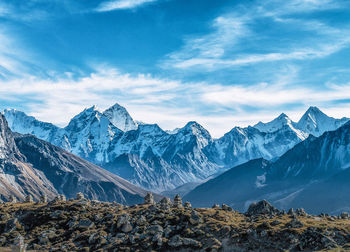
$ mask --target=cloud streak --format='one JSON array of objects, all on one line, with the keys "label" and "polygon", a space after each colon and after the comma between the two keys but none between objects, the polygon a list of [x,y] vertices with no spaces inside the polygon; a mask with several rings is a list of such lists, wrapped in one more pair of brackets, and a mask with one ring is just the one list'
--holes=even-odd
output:
[{"label": "cloud streak", "polygon": [[101,3],[96,9],[97,12],[105,12],[123,9],[133,9],[141,6],[148,3],[156,2],[158,0],[113,0],[115,1],[110,1]]},{"label": "cloud streak", "polygon": [[[340,8],[345,8],[339,1],[325,0],[316,1],[312,0],[300,0],[283,2],[274,0],[268,0],[255,4],[250,8],[238,6],[235,11],[218,17],[212,23],[212,33],[184,40],[184,45],[181,49],[170,54],[161,63],[161,67],[192,71],[205,69],[211,71],[222,69],[270,62],[311,60],[326,57],[350,46],[350,37],[349,26],[335,27],[328,24],[324,21],[303,17],[302,14]],[[270,30],[279,32],[278,37],[266,35],[271,31],[259,28],[261,23],[267,23]]]}]

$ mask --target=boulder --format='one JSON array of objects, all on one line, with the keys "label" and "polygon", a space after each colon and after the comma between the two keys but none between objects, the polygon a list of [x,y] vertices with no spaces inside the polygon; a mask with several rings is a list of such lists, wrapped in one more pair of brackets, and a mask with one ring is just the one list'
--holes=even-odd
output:
[{"label": "boulder", "polygon": [[262,215],[268,215],[272,216],[276,215],[280,213],[280,210],[279,210],[271,205],[270,203],[265,200],[263,200],[256,203],[252,203],[249,207],[247,212],[245,213],[249,216]]},{"label": "boulder", "polygon": [[83,193],[79,192],[76,194],[76,200],[81,200],[85,198]]},{"label": "boulder", "polygon": [[197,211],[193,210],[191,213],[191,215],[189,221],[192,225],[197,225],[195,224],[203,223],[203,220]]},{"label": "boulder", "polygon": [[77,225],[78,228],[81,229],[85,229],[83,230],[88,229],[93,227],[96,225],[93,222],[88,219],[83,219],[82,221],[81,219]]},{"label": "boulder", "polygon": [[170,239],[169,239],[168,243],[169,247],[176,248],[183,246],[183,239],[180,235],[176,235],[174,236]]},{"label": "boulder", "polygon": [[147,224],[147,219],[142,215],[137,219],[136,223],[138,226],[142,226],[146,224]]},{"label": "boulder", "polygon": [[222,204],[222,209],[226,211],[233,211],[232,207],[229,206],[225,204]]},{"label": "boulder", "polygon": [[119,216],[116,223],[117,224],[117,228],[121,228],[124,224],[127,224],[130,220],[130,216],[127,214],[123,214]]},{"label": "boulder", "polygon": [[304,226],[304,225],[301,221],[296,218],[293,218],[291,221],[286,224],[286,227],[291,228],[300,228]]},{"label": "boulder", "polygon": [[340,214],[340,218],[343,219],[349,219],[350,216],[348,212],[343,212]]},{"label": "boulder", "polygon": [[126,221],[126,223],[124,223],[121,229],[122,232],[127,233],[131,232],[133,228],[129,221]]},{"label": "boulder", "polygon": [[307,216],[307,214],[303,208],[299,208],[295,210],[295,214],[298,216]]}]

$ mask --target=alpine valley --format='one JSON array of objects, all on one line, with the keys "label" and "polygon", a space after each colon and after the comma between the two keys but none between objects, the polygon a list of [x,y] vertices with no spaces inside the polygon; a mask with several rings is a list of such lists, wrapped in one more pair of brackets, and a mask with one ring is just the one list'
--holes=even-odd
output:
[{"label": "alpine valley", "polygon": [[[184,195],[199,184],[219,175],[228,176],[224,172],[233,167],[238,166],[241,175],[254,182],[253,188],[266,190],[265,182],[273,178],[277,181],[282,177],[288,180],[287,174],[292,174],[291,170],[281,174],[284,168],[294,165],[293,170],[295,174],[299,169],[294,162],[304,163],[304,159],[291,159],[291,163],[285,166],[279,164],[291,153],[298,151],[302,157],[314,157],[310,149],[315,147],[304,147],[316,137],[324,138],[323,133],[339,129],[348,122],[349,118],[335,119],[326,115],[316,107],[310,107],[298,122],[293,122],[288,116],[283,113],[271,122],[264,123],[260,122],[253,126],[249,126],[245,128],[235,127],[219,139],[213,139],[207,130],[196,122],[189,122],[182,128],[171,131],[165,131],[156,124],[137,123],[130,115],[124,107],[116,104],[102,112],[95,106],[86,109],[72,119],[66,127],[61,128],[49,123],[43,122],[14,109],[7,109],[2,112],[13,131],[22,134],[31,134],[42,140],[46,141],[99,166],[139,187],[159,193],[166,191],[169,195],[173,192],[181,191]],[[199,195],[196,202],[195,192],[206,185],[214,183],[210,181],[196,189],[188,195],[195,204],[212,204],[211,200],[201,201]],[[335,164],[341,150],[337,151],[333,150]],[[336,172],[327,172],[327,167],[320,169],[330,176]],[[276,171],[265,177],[265,169]],[[240,178],[233,172],[232,183]],[[242,197],[239,207],[246,206]],[[248,194],[248,189],[235,190]],[[307,182],[311,182],[315,178],[310,175]],[[281,201],[281,205],[287,206],[287,201]],[[257,177],[261,178],[261,182],[256,182]],[[247,186],[251,184],[240,182]],[[231,201],[235,199],[232,193]],[[300,146],[304,146],[302,151]]]}]

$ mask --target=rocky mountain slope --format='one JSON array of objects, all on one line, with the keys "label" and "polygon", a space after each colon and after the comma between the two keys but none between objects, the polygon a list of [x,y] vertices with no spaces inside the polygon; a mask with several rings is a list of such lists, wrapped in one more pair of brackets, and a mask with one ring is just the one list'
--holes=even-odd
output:
[{"label": "rocky mountain slope", "polygon": [[56,201],[48,203],[12,203],[0,204],[0,246],[18,248],[18,244],[27,245],[27,249],[59,251],[214,251],[317,251],[333,249],[337,251],[344,251],[350,247],[350,222],[348,213],[343,213],[339,216],[331,216],[323,214],[318,216],[309,215],[302,208],[286,213],[277,209],[265,201],[252,204],[245,214],[237,212],[225,205],[211,208],[192,208],[188,202],[183,205],[180,198],[176,197],[173,204],[168,198],[157,204],[150,202],[146,204],[132,206],[128,207],[113,203],[89,201],[82,198],[68,201]]},{"label": "rocky mountain slope", "polygon": [[114,173],[141,187],[158,192],[171,190],[187,183],[201,183],[207,178],[253,159],[262,158],[269,160],[274,160],[305,139],[311,134],[319,135],[326,131],[336,129],[345,123],[348,119],[335,119],[327,116],[315,107],[310,107],[297,124],[283,114],[271,122],[265,123],[261,122],[252,127],[242,128],[236,127],[219,139],[214,139],[210,136],[209,132],[196,122],[190,122],[182,128],[177,129],[172,132],[163,131],[158,125],[141,124],[137,125],[125,109],[117,104],[103,112],[99,111],[95,106],[85,110],[71,120],[67,127],[60,128],[48,123],[44,123],[15,110],[5,110],[4,115],[9,121],[10,126],[15,132],[34,134],[39,138],[61,147]]},{"label": "rocky mountain slope", "polygon": [[108,201],[115,201],[127,204],[133,204],[141,201],[146,191],[131,184],[125,180],[85,160],[49,143],[39,139],[32,135],[23,135],[11,132],[4,117],[0,114],[0,163],[1,167],[0,180],[0,190],[1,198],[7,200],[12,196],[18,199],[24,199],[28,194],[37,199],[44,195],[51,199],[60,194],[70,197],[74,196],[77,192],[81,191],[90,198]]},{"label": "rocky mountain slope", "polygon": [[240,209],[246,209],[250,202],[260,199],[267,199],[282,208],[299,207],[303,207],[308,211],[314,213],[322,211],[338,213],[349,208],[350,202],[346,195],[350,194],[350,186],[347,182],[350,178],[350,122],[334,131],[329,131],[318,137],[311,136],[288,151],[275,162],[271,162],[261,159],[253,160],[239,166],[233,168],[214,179],[207,182],[201,185],[186,195],[186,199],[192,201],[194,205],[201,206],[207,206],[213,203],[214,199]]}]

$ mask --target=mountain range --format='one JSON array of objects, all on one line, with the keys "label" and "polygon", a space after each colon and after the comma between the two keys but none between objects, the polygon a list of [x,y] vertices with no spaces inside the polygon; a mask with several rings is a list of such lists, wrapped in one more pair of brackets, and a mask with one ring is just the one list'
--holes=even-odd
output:
[{"label": "mountain range", "polygon": [[237,209],[244,210],[252,202],[262,199],[266,199],[282,209],[295,208],[302,208],[311,213],[337,213],[350,210],[350,186],[349,182],[350,178],[350,123],[347,123],[334,131],[328,131],[319,137],[311,135],[304,141],[298,144],[275,161],[271,162],[262,158],[249,161],[233,168],[213,179],[197,187],[186,195],[185,199],[191,201],[194,206],[206,206],[219,202],[226,203]]},{"label": "mountain range", "polygon": [[245,128],[235,127],[221,138],[213,139],[208,131],[196,122],[189,122],[182,128],[171,131],[164,131],[156,124],[136,123],[124,107],[116,104],[102,112],[95,106],[86,109],[73,118],[66,127],[60,128],[50,123],[42,122],[22,112],[12,109],[6,109],[3,113],[9,123],[11,129],[22,134],[32,134],[41,139],[51,143],[106,169],[140,187],[157,192],[169,191],[187,184],[200,183],[233,167],[254,159],[261,158],[268,160],[275,160],[299,143],[307,139],[309,135],[320,136],[327,131],[336,130],[347,122],[349,118],[335,119],[326,115],[316,107],[310,107],[298,122],[293,122],[287,115],[282,114],[272,121],[265,123],[260,122],[253,126],[249,126]]},{"label": "mountain range", "polygon": [[129,204],[141,203],[148,192],[109,172],[75,155],[49,143],[39,139],[32,135],[24,135],[17,133],[13,133],[10,129],[4,116],[0,114],[0,196],[1,200],[9,200],[11,196],[19,199],[24,200],[27,195],[31,195],[35,199],[39,199],[41,195],[46,195],[48,199],[52,199],[58,195],[62,194],[69,198],[75,197],[78,192],[81,192],[87,197],[91,199],[110,201],[115,201],[120,203]]}]

